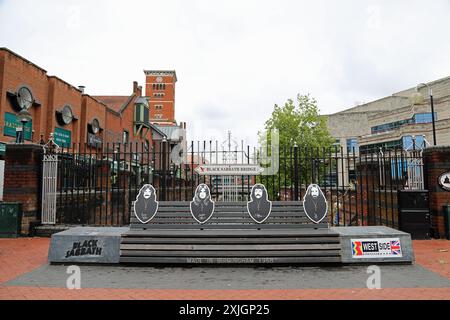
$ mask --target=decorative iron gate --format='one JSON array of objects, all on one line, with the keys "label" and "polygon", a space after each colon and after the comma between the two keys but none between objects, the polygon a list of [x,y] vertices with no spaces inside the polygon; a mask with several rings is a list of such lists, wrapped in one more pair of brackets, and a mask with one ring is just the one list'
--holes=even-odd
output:
[{"label": "decorative iron gate", "polygon": [[42,224],[56,224],[56,216],[57,184],[58,162],[58,154],[44,154],[43,159],[42,182],[42,211],[41,220]]}]

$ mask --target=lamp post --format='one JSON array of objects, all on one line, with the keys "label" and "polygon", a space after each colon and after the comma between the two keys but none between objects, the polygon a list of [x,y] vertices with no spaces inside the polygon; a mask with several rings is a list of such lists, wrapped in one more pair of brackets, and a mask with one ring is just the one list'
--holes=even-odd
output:
[{"label": "lamp post", "polygon": [[433,140],[433,145],[436,146],[436,138],[435,119],[434,105],[433,98],[433,94],[432,89],[428,84],[424,83],[421,83],[416,86],[416,91],[419,92],[419,89],[424,86],[428,88],[428,93],[430,98],[431,110],[432,122]]},{"label": "lamp post", "polygon": [[24,143],[25,139],[25,127],[26,125],[32,118],[31,114],[30,114],[25,108],[21,110],[18,115],[19,116],[19,120],[22,124],[22,132],[19,143]]}]

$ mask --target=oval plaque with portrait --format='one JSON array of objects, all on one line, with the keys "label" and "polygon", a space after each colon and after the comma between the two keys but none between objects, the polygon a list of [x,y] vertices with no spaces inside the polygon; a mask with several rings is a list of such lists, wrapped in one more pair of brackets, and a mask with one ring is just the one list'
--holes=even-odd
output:
[{"label": "oval plaque with portrait", "polygon": [[137,218],[141,223],[146,224],[152,220],[156,214],[158,209],[159,204],[157,200],[155,188],[149,184],[145,184],[140,190],[138,194],[134,203],[134,213]]},{"label": "oval plaque with portrait", "polygon": [[268,200],[268,194],[265,186],[261,184],[255,184],[252,188],[250,198],[250,200],[247,204],[247,210],[250,216],[254,221],[258,223],[262,223],[268,219],[270,215],[272,208],[272,202]]},{"label": "oval plaque with portrait", "polygon": [[193,217],[198,223],[203,224],[207,222],[212,216],[214,212],[215,207],[215,203],[211,198],[211,193],[208,185],[204,184],[199,184],[196,189],[193,200],[190,204],[190,210]]},{"label": "oval plaque with portrait", "polygon": [[328,211],[328,205],[325,197],[320,187],[316,184],[311,184],[308,188],[303,200],[303,204],[305,213],[309,219],[313,222],[317,224],[321,222],[327,215]]}]

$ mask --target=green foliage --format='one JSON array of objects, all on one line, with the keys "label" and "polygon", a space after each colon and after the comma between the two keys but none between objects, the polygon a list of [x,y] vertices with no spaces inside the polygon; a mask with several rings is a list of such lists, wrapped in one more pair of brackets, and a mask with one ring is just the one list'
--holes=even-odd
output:
[{"label": "green foliage", "polygon": [[[278,130],[280,140],[279,151],[279,171],[274,177],[262,176],[258,177],[257,181],[266,185],[271,199],[277,200],[280,191],[293,188],[294,180],[294,155],[297,154],[297,168],[305,168],[302,170],[298,170],[298,186],[304,188],[310,183],[317,183],[321,184],[327,175],[329,163],[327,164],[321,160],[331,149],[335,139],[329,133],[327,126],[326,118],[321,116],[316,100],[309,95],[302,95],[298,94],[296,103],[290,99],[282,106],[276,105],[275,106],[271,116],[265,123],[265,134],[267,134],[268,144],[271,145],[270,136],[270,132],[275,129]],[[264,137],[259,133],[260,142]]]},{"label": "green foliage", "polygon": [[291,98],[282,106],[276,105],[270,119],[265,122],[265,130],[269,132],[274,129],[278,129],[280,137],[280,148],[292,146],[295,144],[302,147],[309,147],[328,148],[333,144],[334,140],[330,134],[327,127],[326,118],[320,115],[316,100],[308,95],[297,95],[297,105]]}]

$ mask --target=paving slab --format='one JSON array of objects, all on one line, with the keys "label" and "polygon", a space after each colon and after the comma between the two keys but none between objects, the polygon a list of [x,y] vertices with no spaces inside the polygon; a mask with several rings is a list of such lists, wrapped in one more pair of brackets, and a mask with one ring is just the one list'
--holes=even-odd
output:
[{"label": "paving slab", "polygon": [[[81,274],[81,287],[86,288],[120,288],[143,289],[177,289],[196,290],[205,289],[216,290],[239,289],[295,289],[348,288],[366,288],[367,279],[370,275],[366,266],[314,267],[273,267],[269,268],[257,267],[197,267],[187,268],[167,267],[163,268],[143,267],[105,266],[84,266],[80,266]],[[432,288],[450,288],[450,280],[436,273],[430,271],[418,265],[380,265],[381,288],[415,288],[419,287]],[[67,278],[67,266],[61,265],[46,265],[6,283],[5,286],[54,287],[65,287]]]}]

